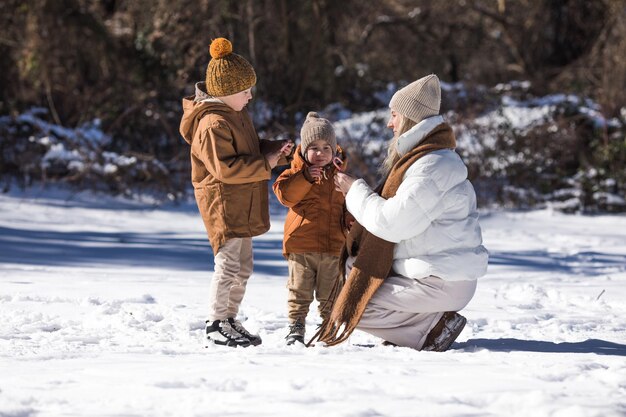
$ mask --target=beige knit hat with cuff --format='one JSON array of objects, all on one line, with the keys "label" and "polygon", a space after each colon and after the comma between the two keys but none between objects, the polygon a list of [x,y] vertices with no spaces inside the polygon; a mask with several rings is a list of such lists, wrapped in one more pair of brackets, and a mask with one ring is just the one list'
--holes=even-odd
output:
[{"label": "beige knit hat with cuff", "polygon": [[334,129],[330,121],[324,118],[319,117],[318,113],[314,112],[309,112],[303,124],[300,135],[301,137],[301,152],[303,156],[306,156],[306,152],[309,146],[315,141],[320,139],[326,141],[331,147],[334,153],[337,146],[336,137]]},{"label": "beige knit hat with cuff", "polygon": [[391,99],[389,105],[390,109],[418,123],[424,119],[440,114],[441,90],[439,79],[436,75],[432,74],[415,81],[396,92]]}]

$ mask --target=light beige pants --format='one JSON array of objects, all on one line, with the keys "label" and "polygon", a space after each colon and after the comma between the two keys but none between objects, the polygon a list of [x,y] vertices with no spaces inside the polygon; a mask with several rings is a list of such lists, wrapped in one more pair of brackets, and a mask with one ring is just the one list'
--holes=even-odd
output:
[{"label": "light beige pants", "polygon": [[415,279],[398,276],[389,276],[377,291],[368,304],[357,328],[373,335],[400,346],[421,349],[429,332],[437,323],[445,311],[459,311],[467,305],[475,293],[476,281],[447,281],[437,277],[431,276],[420,279]]},{"label": "light beige pants", "polygon": [[218,250],[214,260],[214,272],[210,287],[209,302],[209,312],[208,319],[212,321],[230,318],[236,318],[241,303],[244,296],[247,282],[253,270],[252,238],[233,238],[226,241]]},{"label": "light beige pants", "polygon": [[295,254],[288,254],[289,275],[287,284],[288,292],[288,317],[290,322],[300,321],[304,324],[310,305],[315,297],[319,303],[318,310],[322,320],[329,315],[332,305],[327,302],[339,273],[339,257],[324,253],[313,253]]}]

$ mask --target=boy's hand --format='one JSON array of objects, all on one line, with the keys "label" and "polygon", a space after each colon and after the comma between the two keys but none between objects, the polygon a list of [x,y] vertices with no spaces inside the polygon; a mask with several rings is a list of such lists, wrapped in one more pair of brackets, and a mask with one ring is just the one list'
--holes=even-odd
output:
[{"label": "boy's hand", "polygon": [[273,153],[277,153],[280,155],[288,156],[292,151],[294,146],[294,142],[290,140],[260,140],[260,149],[262,154],[268,158]]},{"label": "boy's hand", "polygon": [[282,146],[280,150],[280,154],[286,156],[290,155],[292,151],[295,143],[289,140]]},{"label": "boy's hand", "polygon": [[278,149],[279,141],[262,141],[262,148],[261,150],[268,162],[271,168],[272,169],[276,167],[280,161],[282,157],[288,157],[292,153],[294,145],[293,141],[281,141],[284,142]]}]

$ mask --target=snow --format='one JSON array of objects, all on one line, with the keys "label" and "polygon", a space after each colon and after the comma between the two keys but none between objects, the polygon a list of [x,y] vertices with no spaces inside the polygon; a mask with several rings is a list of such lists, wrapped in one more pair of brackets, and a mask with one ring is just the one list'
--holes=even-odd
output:
[{"label": "snow", "polygon": [[50,165],[49,161],[54,160],[61,160],[72,163],[73,162],[81,162],[82,158],[77,150],[68,151],[62,143],[53,144],[47,152],[42,159],[42,165],[46,167]]},{"label": "snow", "polygon": [[[485,212],[482,217],[485,244],[491,253],[489,273],[480,280],[476,296],[463,312],[469,323],[449,352],[439,353],[380,346],[379,340],[357,330],[348,342],[334,348],[286,346],[286,262],[281,255],[283,211],[273,208],[271,231],[255,239],[255,267],[241,311],[247,327],[263,336],[262,346],[234,349],[203,345],[203,330],[212,259],[201,220],[193,203],[159,208],[95,195],[27,191],[0,195],[0,417],[61,416],[491,416],[626,416],[626,215],[566,215],[549,210]],[[318,320],[313,308],[306,326],[311,336]]]}]

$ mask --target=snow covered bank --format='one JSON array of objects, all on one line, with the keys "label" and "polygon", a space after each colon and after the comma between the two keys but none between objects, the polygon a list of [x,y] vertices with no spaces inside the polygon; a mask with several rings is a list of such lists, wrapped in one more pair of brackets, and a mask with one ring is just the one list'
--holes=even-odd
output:
[{"label": "snow covered bank", "polygon": [[[442,83],[442,110],[457,135],[458,151],[469,167],[470,177],[477,191],[480,206],[533,209],[550,207],[567,212],[599,213],[604,212],[624,213],[626,206],[626,109],[618,117],[610,118],[602,113],[599,105],[588,98],[567,94],[554,94],[536,97],[531,94],[530,83],[513,81],[492,87]],[[184,200],[190,193],[188,159],[185,155],[187,146],[179,137],[176,146],[176,138],[148,138],[151,152],[128,149],[128,140],[103,133],[99,119],[73,129],[51,124],[46,109],[34,108],[15,116],[0,116],[0,188],[6,190],[43,184],[67,184],[78,190],[92,190],[130,197],[136,195],[149,196],[158,202]],[[333,121],[339,143],[347,152],[350,172],[376,183],[376,169],[386,154],[385,143],[392,135],[386,127],[389,111],[386,104],[400,85],[391,84],[378,95],[382,108],[356,114],[338,103],[329,104],[321,113]],[[262,138],[294,139],[292,131],[267,128],[269,122],[278,117],[267,103],[254,102],[250,105]]]},{"label": "snow covered bank", "polygon": [[[205,348],[202,340],[205,306],[212,261],[200,218],[193,205],[160,209],[108,200],[47,198],[13,194],[0,196],[0,416],[329,416],[624,416],[626,408],[626,216],[568,216],[550,211],[484,213],[482,220],[485,244],[491,252],[490,272],[480,282],[476,296],[464,312],[469,323],[452,350],[441,354],[380,346],[377,339],[357,331],[347,343],[334,348],[286,347],[286,263],[281,256],[282,216],[276,213],[270,233],[255,239],[256,274],[251,278],[242,313],[251,329],[260,331],[264,345],[248,349]],[[311,313],[307,330],[312,335],[317,318]]]}]

